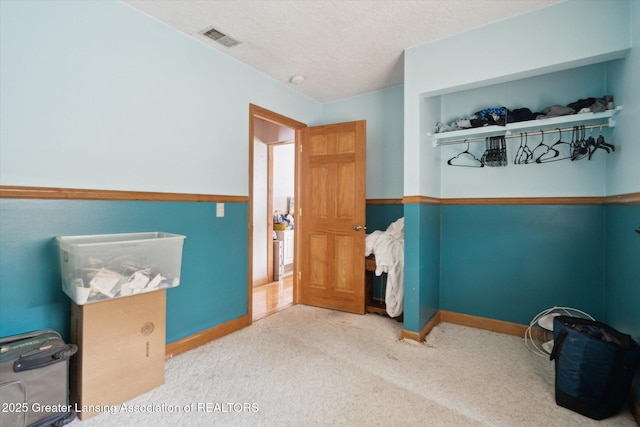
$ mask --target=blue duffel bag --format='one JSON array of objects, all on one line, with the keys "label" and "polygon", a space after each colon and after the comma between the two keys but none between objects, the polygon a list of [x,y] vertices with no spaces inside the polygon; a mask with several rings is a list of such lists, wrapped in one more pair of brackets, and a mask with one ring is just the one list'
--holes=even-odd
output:
[{"label": "blue duffel bag", "polygon": [[599,420],[615,415],[626,404],[634,375],[640,363],[640,347],[630,336],[598,321],[567,316],[556,316],[553,321],[554,348],[549,359],[555,360],[555,395],[557,404],[593,419]]}]

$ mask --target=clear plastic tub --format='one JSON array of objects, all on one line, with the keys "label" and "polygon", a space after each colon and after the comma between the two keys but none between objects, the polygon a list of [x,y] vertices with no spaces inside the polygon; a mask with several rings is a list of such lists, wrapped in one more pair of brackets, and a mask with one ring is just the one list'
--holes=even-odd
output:
[{"label": "clear plastic tub", "polygon": [[178,286],[180,282],[182,251],[185,236],[162,232],[134,233],[76,236],[60,236],[56,238],[59,245],[62,283],[63,290],[76,304],[81,305]]}]

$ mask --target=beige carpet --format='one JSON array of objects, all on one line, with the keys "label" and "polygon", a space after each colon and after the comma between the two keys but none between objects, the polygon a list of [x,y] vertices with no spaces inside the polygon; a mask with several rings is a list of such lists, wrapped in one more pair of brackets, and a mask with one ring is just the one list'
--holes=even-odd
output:
[{"label": "beige carpet", "polygon": [[374,314],[362,316],[298,305],[256,322],[251,326],[166,361],[166,384],[115,408],[114,413],[103,413],[87,420],[73,422],[77,426],[274,426],[406,426],[636,426],[628,408],[615,417],[598,422],[557,406],[554,399],[552,362],[529,352],[520,338],[444,323],[436,327],[423,343],[398,339],[402,324]]}]

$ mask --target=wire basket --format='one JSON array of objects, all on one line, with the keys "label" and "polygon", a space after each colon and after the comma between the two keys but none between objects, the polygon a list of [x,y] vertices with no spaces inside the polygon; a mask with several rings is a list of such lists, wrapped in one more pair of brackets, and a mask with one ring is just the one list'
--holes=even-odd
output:
[{"label": "wire basket", "polygon": [[553,319],[560,315],[596,320],[591,316],[585,312],[575,308],[554,306],[539,313],[533,318],[525,332],[525,345],[530,351],[540,356],[548,358],[552,351],[554,342],[553,335]]}]

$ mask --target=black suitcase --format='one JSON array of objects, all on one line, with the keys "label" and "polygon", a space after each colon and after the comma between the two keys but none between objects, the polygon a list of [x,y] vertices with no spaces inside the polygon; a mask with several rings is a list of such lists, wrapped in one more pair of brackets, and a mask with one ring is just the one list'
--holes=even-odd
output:
[{"label": "black suitcase", "polygon": [[47,426],[62,426],[72,421],[75,417],[75,412],[69,403],[68,374],[68,360],[78,350],[74,344],[66,344],[55,330],[46,329],[0,339],[0,427]]}]

